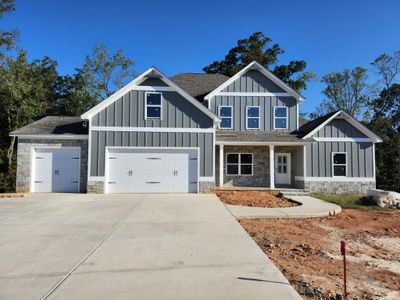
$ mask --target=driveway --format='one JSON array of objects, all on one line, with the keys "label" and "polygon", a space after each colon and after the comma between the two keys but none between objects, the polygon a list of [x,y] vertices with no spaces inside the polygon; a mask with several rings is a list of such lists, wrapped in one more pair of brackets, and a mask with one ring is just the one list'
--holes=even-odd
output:
[{"label": "driveway", "polygon": [[58,194],[33,194],[24,198],[0,200],[0,299],[262,299],[296,299],[300,298],[284,277],[246,233],[215,195],[112,195]]}]

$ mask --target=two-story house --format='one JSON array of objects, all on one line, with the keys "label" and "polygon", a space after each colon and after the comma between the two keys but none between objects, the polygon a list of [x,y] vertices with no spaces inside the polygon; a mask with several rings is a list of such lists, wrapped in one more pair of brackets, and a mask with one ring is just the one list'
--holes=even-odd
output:
[{"label": "two-story house", "polygon": [[364,192],[369,188],[375,187],[375,143],[381,142],[380,138],[344,111],[334,112],[300,126],[299,121],[300,106],[304,98],[258,63],[253,62],[231,78],[218,74],[178,74],[170,79],[153,66],[124,87],[79,117],[47,117],[14,131],[10,135],[18,137],[17,191],[44,192],[158,193],[192,193],[213,191],[217,187],[229,186],[279,188],[287,187],[329,192]]}]

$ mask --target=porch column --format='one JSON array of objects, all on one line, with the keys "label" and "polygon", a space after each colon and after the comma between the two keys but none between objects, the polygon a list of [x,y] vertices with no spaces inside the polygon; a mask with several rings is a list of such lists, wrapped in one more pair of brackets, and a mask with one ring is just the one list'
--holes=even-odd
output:
[{"label": "porch column", "polygon": [[224,172],[224,168],[223,164],[224,160],[224,145],[220,144],[219,147],[219,186],[222,187],[223,185],[224,175],[223,177]]},{"label": "porch column", "polygon": [[274,145],[269,145],[269,158],[270,182],[270,188],[273,189],[275,188],[275,176],[274,172],[275,168],[274,157]]}]

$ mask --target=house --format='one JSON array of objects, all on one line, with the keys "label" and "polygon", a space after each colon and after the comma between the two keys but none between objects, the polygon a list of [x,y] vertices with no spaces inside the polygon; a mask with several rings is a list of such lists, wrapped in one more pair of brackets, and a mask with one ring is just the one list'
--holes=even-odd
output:
[{"label": "house", "polygon": [[79,117],[46,117],[10,133],[18,138],[17,171],[17,192],[156,193],[192,193],[213,191],[216,187],[229,186],[282,188],[287,187],[337,193],[346,192],[363,192],[375,186],[375,143],[381,142],[380,138],[344,111],[338,111],[301,125],[299,118],[300,105],[305,99],[257,62],[253,62],[231,78],[218,74],[180,74],[169,78],[153,66],[121,89]]}]

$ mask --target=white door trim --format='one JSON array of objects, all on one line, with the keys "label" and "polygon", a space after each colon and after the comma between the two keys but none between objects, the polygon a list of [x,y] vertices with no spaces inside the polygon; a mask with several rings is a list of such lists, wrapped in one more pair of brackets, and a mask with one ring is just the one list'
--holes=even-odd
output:
[{"label": "white door trim", "polygon": [[283,152],[275,152],[275,164],[274,168],[275,176],[275,185],[284,184],[286,183],[280,183],[278,180],[277,167],[278,161],[277,156],[280,155],[286,155],[287,157],[287,171],[289,183],[287,184],[291,185],[291,153]]},{"label": "white door trim", "polygon": [[74,147],[70,147],[66,146],[66,147],[59,145],[61,146],[55,145],[47,145],[45,146],[35,146],[31,147],[30,159],[31,161],[30,166],[31,164],[30,173],[30,182],[29,191],[30,193],[34,193],[34,179],[35,161],[34,157],[36,149],[44,149],[55,150],[53,149],[59,150],[63,149],[68,150],[78,150],[79,159],[78,170],[79,174],[78,179],[78,193],[82,192],[81,191],[80,187],[81,181],[81,147],[78,146]]},{"label": "white door trim", "polygon": [[107,194],[108,192],[108,176],[109,166],[108,166],[110,150],[116,149],[137,150],[143,150],[144,153],[147,150],[173,150],[171,151],[182,150],[183,153],[185,149],[186,150],[195,150],[197,154],[197,193],[199,193],[199,189],[200,169],[200,148],[198,147],[145,147],[125,146],[106,146],[105,149],[105,158],[104,181],[104,193]]}]

